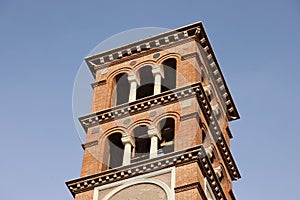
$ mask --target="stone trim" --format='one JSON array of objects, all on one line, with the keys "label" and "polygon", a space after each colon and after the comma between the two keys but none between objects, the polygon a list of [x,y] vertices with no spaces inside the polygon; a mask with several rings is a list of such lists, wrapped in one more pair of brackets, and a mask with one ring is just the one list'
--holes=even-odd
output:
[{"label": "stone trim", "polygon": [[200,116],[198,112],[194,112],[189,114],[183,115],[180,117],[180,121],[184,121],[189,119],[196,118],[199,123],[200,123],[201,119],[200,121]]},{"label": "stone trim", "polygon": [[92,141],[81,145],[84,150],[87,148],[98,145],[98,140],[94,140],[96,141]]},{"label": "stone trim", "polygon": [[175,193],[178,193],[194,189],[196,188],[199,192],[199,193],[201,196],[202,200],[208,200],[202,188],[200,183],[199,182],[195,182],[195,183],[188,184],[183,186],[176,187],[175,189]]},{"label": "stone trim", "polygon": [[103,85],[107,84],[106,83],[106,80],[100,80],[102,81],[98,81],[91,84],[91,86],[93,89],[98,86]]}]

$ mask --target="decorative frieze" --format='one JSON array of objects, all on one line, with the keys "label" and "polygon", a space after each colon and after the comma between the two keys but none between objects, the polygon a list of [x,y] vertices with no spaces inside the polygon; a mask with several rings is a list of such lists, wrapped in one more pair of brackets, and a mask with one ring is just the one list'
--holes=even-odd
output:
[{"label": "decorative frieze", "polygon": [[161,93],[157,95],[152,96],[139,100],[123,105],[118,106],[98,112],[87,115],[79,118],[80,121],[85,130],[89,128],[106,122],[111,120],[123,118],[140,112],[149,110],[149,109],[159,105],[163,105],[180,101],[189,98],[195,97],[196,93],[200,91],[201,83],[197,83],[191,85]]}]

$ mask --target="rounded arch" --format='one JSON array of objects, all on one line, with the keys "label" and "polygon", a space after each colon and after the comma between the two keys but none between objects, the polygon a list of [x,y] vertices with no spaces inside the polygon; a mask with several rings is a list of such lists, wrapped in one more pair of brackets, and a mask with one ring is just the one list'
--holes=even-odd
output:
[{"label": "rounded arch", "polygon": [[142,67],[147,66],[151,66],[153,68],[154,65],[155,67],[156,62],[152,60],[147,60],[140,62],[133,66],[132,70],[134,74],[138,75],[138,72]]},{"label": "rounded arch", "polygon": [[140,83],[136,91],[136,99],[139,99],[150,96],[154,94],[154,76],[152,72],[153,67],[151,66],[153,65],[143,65],[137,72]]},{"label": "rounded arch", "polygon": [[118,132],[122,133],[123,136],[126,135],[126,128],[122,126],[116,126],[118,127],[114,127],[107,129],[109,130],[104,131],[102,135],[103,138],[107,138],[109,135],[115,133],[113,132]]},{"label": "rounded arch", "polygon": [[103,199],[104,200],[109,200],[119,192],[124,191],[125,188],[131,187],[135,185],[148,184],[152,184],[157,186],[162,189],[165,193],[167,198],[167,200],[171,200],[174,199],[172,194],[171,190],[167,184],[159,180],[143,179],[141,180],[131,181],[127,183],[125,183],[118,187],[113,190],[106,195]]},{"label": "rounded arch", "polygon": [[112,91],[115,94],[113,95],[112,96],[112,100],[114,100],[114,105],[118,105],[122,104],[127,103],[129,102],[130,88],[130,84],[128,78],[128,74],[126,73],[119,73],[119,74],[115,76],[114,81],[114,87]]},{"label": "rounded arch", "polygon": [[177,63],[178,63],[182,60],[182,56],[178,53],[168,53],[164,55],[163,55],[156,60],[156,63],[161,64],[166,60],[170,58],[172,58],[176,59]]},{"label": "rounded arch", "polygon": [[176,88],[177,76],[177,62],[176,58],[171,57],[166,59],[161,63],[163,70],[165,74],[164,78],[161,81],[161,92],[163,92],[174,89]]},{"label": "rounded arch", "polygon": [[104,147],[104,149],[103,154],[105,163],[108,169],[117,167],[121,166],[123,161],[123,157],[124,147],[122,142],[121,139],[126,133],[126,129],[125,128],[121,126],[122,127],[115,127],[108,130],[104,132],[101,138],[100,145]]},{"label": "rounded arch", "polygon": [[169,153],[174,152],[174,147],[175,133],[176,123],[174,118],[170,117],[165,117],[167,118],[162,118],[158,123],[158,127],[159,131],[161,134],[161,139],[158,144],[158,154],[164,155],[165,154]]},{"label": "rounded arch", "polygon": [[133,136],[132,133],[133,129],[139,126],[143,126],[142,125],[149,127],[151,126],[152,122],[150,119],[140,119],[130,124],[127,129],[128,133]]},{"label": "rounded arch", "polygon": [[167,112],[156,117],[153,121],[153,122],[160,132],[161,134],[161,139],[158,144],[158,155],[164,155],[164,154],[173,152],[175,148],[176,133],[179,129],[180,121],[180,114],[177,112],[171,111],[173,112]]},{"label": "rounded arch", "polygon": [[107,74],[107,79],[106,77],[107,82],[111,82],[114,78],[116,76],[121,73],[127,73],[129,75],[132,70],[130,67],[124,67],[120,68],[110,72],[111,73]]},{"label": "rounded arch", "polygon": [[147,159],[149,158],[150,152],[151,140],[148,134],[149,126],[149,124],[147,123],[140,123],[135,126],[134,126],[131,132],[131,134],[134,138],[135,142],[135,146],[133,152],[133,157],[131,161],[132,163]]},{"label": "rounded arch", "polygon": [[106,142],[107,146],[108,158],[107,162],[108,168],[115,168],[121,166],[123,161],[124,147],[124,146],[121,139],[122,137],[122,133],[118,132],[114,132],[107,137]]},{"label": "rounded arch", "polygon": [[156,125],[157,128],[158,124],[162,119],[167,118],[173,118],[175,121],[175,123],[177,127],[179,126],[180,118],[180,114],[178,112],[170,111],[171,112],[167,112],[160,115],[153,119],[153,124]]},{"label": "rounded arch", "polygon": [[110,107],[126,103],[129,101],[130,85],[130,84],[128,80],[128,77],[131,70],[130,68],[126,67],[125,68],[121,68],[111,73],[107,76],[107,82],[108,88],[112,88],[111,93]]}]

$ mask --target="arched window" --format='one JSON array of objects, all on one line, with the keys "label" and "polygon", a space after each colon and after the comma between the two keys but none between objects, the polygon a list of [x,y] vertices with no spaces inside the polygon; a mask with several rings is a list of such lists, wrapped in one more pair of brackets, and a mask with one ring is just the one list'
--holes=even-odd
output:
[{"label": "arched window", "polygon": [[120,73],[122,74],[118,74],[115,78],[116,88],[116,105],[121,105],[119,104],[127,103],[129,100],[130,85],[128,79],[128,75],[125,73]]},{"label": "arched window", "polygon": [[134,157],[132,160],[132,162],[136,162],[142,160],[147,159],[149,158],[150,148],[151,141],[148,135],[148,127],[144,125],[143,125],[136,127],[133,131],[133,132],[135,140],[135,146]]},{"label": "arched window", "polygon": [[176,59],[172,58],[170,58],[166,60],[161,64],[163,64],[164,74],[164,79],[162,79],[161,90],[161,92],[163,92],[176,88]]},{"label": "arched window", "polygon": [[174,138],[175,122],[173,118],[167,118],[160,121],[159,126],[161,133],[162,138],[160,142],[159,141],[158,154],[166,154],[174,151]]},{"label": "arched window", "polygon": [[112,133],[108,138],[109,157],[109,162],[108,162],[110,170],[112,168],[113,168],[121,166],[123,161],[123,157],[124,147],[122,141],[121,142],[122,134],[120,133]]},{"label": "arched window", "polygon": [[152,73],[152,67],[150,66],[144,66],[138,71],[139,73],[140,81],[140,85],[137,89],[137,92],[136,99],[140,99],[145,97],[150,96],[154,94],[154,77]]}]

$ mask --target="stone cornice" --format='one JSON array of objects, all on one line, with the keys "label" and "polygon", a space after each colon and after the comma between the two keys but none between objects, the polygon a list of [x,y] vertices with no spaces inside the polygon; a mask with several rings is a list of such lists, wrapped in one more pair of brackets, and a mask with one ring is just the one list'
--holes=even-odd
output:
[{"label": "stone cornice", "polygon": [[[218,180],[211,164],[202,145],[201,145],[175,152],[151,159],[146,160],[136,163],[130,165],[124,166],[88,176],[83,177],[73,180],[66,182],[67,186],[73,195],[74,196],[79,193],[87,191],[92,190],[96,187],[110,183],[144,174],[151,172],[156,171],[163,169],[195,162],[197,162],[203,174],[207,179],[214,193],[218,200],[221,199],[225,200],[226,198]],[[177,191],[183,189],[185,188],[177,188]]]},{"label": "stone cornice", "polygon": [[241,177],[232,155],[226,141],[218,122],[218,121],[214,113],[207,97],[205,94],[203,87],[202,86],[201,87],[200,86],[201,92],[197,93],[197,97],[198,103],[201,109],[204,114],[205,119],[209,127],[209,129],[212,135],[218,149],[221,155],[223,160],[232,180],[236,180],[240,178]]},{"label": "stone cornice", "polygon": [[84,58],[91,71],[93,76],[95,77],[97,68],[104,65],[111,64],[115,61],[129,56],[131,60],[133,55],[134,55],[143,53],[147,51],[157,51],[163,48],[168,45],[176,42],[177,43],[182,40],[199,35],[201,32],[201,26],[203,30],[202,21],[194,24],[176,29],[157,35],[138,41],[113,49],[100,53]]},{"label": "stone cornice", "polygon": [[[91,67],[92,67],[95,74],[94,77],[95,77],[97,69],[98,70],[108,68],[113,65],[119,64],[145,56],[152,54],[154,54],[157,52],[164,50],[166,50],[175,46],[177,46],[181,44],[184,44],[192,40],[193,39],[195,39],[195,37],[188,37],[176,42],[177,43],[170,43],[163,45],[158,48],[149,49],[149,50],[141,52],[137,54],[132,54],[129,56],[127,56],[108,62],[105,63],[100,65],[94,64],[95,61],[95,63],[99,62],[97,59],[92,62],[86,64],[89,66],[89,67],[92,72]],[[182,59],[184,59],[183,57]]]},{"label": "stone cornice", "polygon": [[221,200],[225,200],[227,199],[225,195],[221,185],[217,176],[215,173],[214,169],[211,164],[208,157],[200,157],[199,155],[199,158],[198,163],[201,170],[204,174],[204,177],[206,177],[209,184],[216,199]]},{"label": "stone cornice", "polygon": [[119,119],[142,112],[146,111],[155,107],[155,106],[159,106],[168,104],[180,101],[189,98],[195,97],[196,93],[200,91],[201,83],[194,84],[175,89],[171,90],[155,95],[151,96],[132,102],[107,109],[97,112],[84,116],[80,117],[79,120],[85,130],[91,127],[111,121],[117,119]]}]

